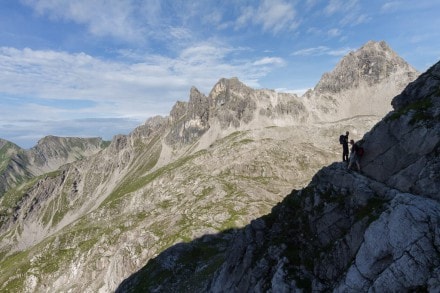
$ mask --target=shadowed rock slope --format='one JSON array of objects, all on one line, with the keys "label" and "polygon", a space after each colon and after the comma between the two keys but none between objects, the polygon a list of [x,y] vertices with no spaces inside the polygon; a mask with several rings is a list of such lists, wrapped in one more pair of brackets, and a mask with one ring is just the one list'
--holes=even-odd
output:
[{"label": "shadowed rock slope", "polygon": [[319,171],[306,188],[291,193],[267,215],[257,219],[242,229],[229,230],[219,234],[207,235],[191,242],[175,245],[148,262],[146,266],[121,284],[116,292],[294,292],[300,289],[308,291],[363,292],[397,292],[420,291],[438,292],[440,288],[440,136],[440,61],[407,87],[393,102],[394,109],[368,133],[364,136],[363,145],[367,152],[363,159],[364,173],[349,171],[343,163],[335,163]]}]

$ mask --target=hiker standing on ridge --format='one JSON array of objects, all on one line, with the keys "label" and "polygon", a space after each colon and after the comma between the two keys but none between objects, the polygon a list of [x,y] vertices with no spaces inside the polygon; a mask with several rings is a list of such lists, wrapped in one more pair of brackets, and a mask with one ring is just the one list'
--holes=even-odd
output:
[{"label": "hiker standing on ridge", "polygon": [[343,148],[343,162],[347,162],[348,164],[349,159],[348,157],[349,153],[349,149],[348,144],[349,140],[348,139],[349,133],[350,132],[346,131],[346,135],[341,135],[340,138],[340,144],[342,144]]},{"label": "hiker standing on ridge", "polygon": [[363,148],[362,151],[362,155],[360,149],[360,148],[356,143],[355,145],[354,140],[350,140],[350,144],[352,145],[349,162],[348,169],[350,169],[354,162],[355,163],[357,167],[359,172],[361,172],[360,162],[360,158],[363,154]]}]

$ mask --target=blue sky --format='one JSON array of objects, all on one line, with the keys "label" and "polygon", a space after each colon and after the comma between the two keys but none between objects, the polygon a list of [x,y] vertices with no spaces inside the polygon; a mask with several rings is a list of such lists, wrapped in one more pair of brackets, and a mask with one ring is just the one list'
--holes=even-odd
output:
[{"label": "blue sky", "polygon": [[403,58],[420,71],[424,71],[440,59],[440,1],[436,0],[326,0],[242,0],[74,0],[0,0],[0,137],[12,141],[25,148],[32,147],[42,136],[50,135],[112,138],[117,133],[127,134],[151,116],[167,115],[177,100],[187,101],[191,85],[207,95],[219,78],[237,77],[251,87],[301,93],[315,86],[324,72],[331,71],[338,61],[351,50],[356,50],[369,40],[384,40]]}]

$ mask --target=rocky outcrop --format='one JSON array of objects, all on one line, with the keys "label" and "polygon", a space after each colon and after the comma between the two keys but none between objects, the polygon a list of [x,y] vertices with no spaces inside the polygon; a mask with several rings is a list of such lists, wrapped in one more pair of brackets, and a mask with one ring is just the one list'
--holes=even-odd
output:
[{"label": "rocky outcrop", "polygon": [[166,138],[166,140],[169,145],[176,146],[183,144],[188,144],[192,143],[203,135],[210,127],[209,122],[210,110],[211,108],[210,101],[206,96],[201,93],[194,87],[192,87],[190,92],[189,103],[177,102],[170,114],[171,128]]},{"label": "rocky outcrop", "polygon": [[440,201],[440,176],[438,171],[440,166],[440,98],[440,65],[438,63],[412,83],[399,95],[393,101],[394,110],[385,117],[383,122],[378,124],[373,131],[366,135],[364,139],[365,148],[369,150],[364,160],[364,170],[371,177],[397,189],[419,195],[428,196]]},{"label": "rocky outcrop", "polygon": [[165,251],[121,284],[117,292],[149,291],[154,292],[190,292],[194,291],[215,292],[294,292],[302,290],[317,292],[398,292],[419,291],[438,292],[440,288],[440,176],[439,152],[440,148],[440,61],[409,86],[393,100],[394,109],[367,134],[362,141],[366,154],[362,161],[363,173],[348,170],[344,163],[335,163],[319,171],[306,188],[291,193],[267,215],[255,220],[243,228],[201,238],[186,244],[180,244]]}]

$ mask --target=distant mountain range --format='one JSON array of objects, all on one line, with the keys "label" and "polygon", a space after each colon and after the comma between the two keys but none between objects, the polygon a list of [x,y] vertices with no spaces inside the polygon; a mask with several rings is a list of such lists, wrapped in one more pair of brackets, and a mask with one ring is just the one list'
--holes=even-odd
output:
[{"label": "distant mountain range", "polygon": [[99,138],[91,138],[87,139],[81,138],[65,138],[52,136],[48,136],[41,139],[36,146],[28,150],[23,150],[13,143],[0,139],[0,196],[11,187],[30,179],[58,169],[62,165],[73,162],[96,153],[103,149],[110,142],[106,142]]},{"label": "distant mountain range", "polygon": [[[405,164],[380,165],[384,153],[374,153],[366,141],[368,166],[364,166],[368,177],[348,172],[339,163],[321,171],[304,191],[286,196],[292,188],[299,189],[307,186],[314,174],[324,166],[342,159],[338,136],[348,130],[357,141],[391,109],[391,100],[419,74],[383,42],[369,42],[361,48],[344,57],[332,72],[324,74],[318,85],[303,96],[249,88],[235,78],[220,80],[207,96],[192,87],[188,102],[176,102],[168,117],[152,117],[128,135],[117,135],[108,145],[100,139],[68,139],[52,137],[45,138],[28,154],[7,142],[0,144],[2,183],[3,192],[0,205],[0,290],[32,292],[62,291],[87,292],[143,289],[175,292],[196,290],[228,291],[232,288],[285,290],[303,286],[323,290],[337,286],[318,283],[322,276],[315,272],[314,259],[291,251],[293,258],[286,256],[286,248],[296,244],[307,253],[310,248],[322,254],[329,243],[343,237],[361,237],[371,222],[357,212],[373,205],[378,216],[392,199],[387,180],[394,180],[404,187],[404,181],[391,176],[421,156],[415,155]],[[388,115],[389,123],[397,123],[414,112],[396,97],[394,115]],[[296,227],[291,232],[276,211],[286,209],[287,204],[299,218],[289,212],[286,216]],[[338,228],[331,224],[337,211],[351,214]],[[427,101],[417,113],[429,115],[431,107]],[[342,181],[340,186],[328,179],[321,182],[322,173]],[[320,217],[319,211],[330,212],[329,224]],[[307,228],[321,236],[310,242]],[[380,139],[401,141],[397,134],[387,139],[383,130]],[[318,228],[308,224],[311,219],[324,222]],[[278,244],[257,237],[272,238],[278,233]],[[120,285],[123,280],[143,267],[148,262],[148,266]],[[368,182],[373,174],[382,189]],[[353,182],[358,181],[367,186],[359,190]],[[347,260],[354,261],[355,251],[347,254]],[[254,272],[260,270],[268,274],[263,278]],[[291,244],[285,238],[294,232]],[[272,213],[262,218],[266,214],[281,201]],[[371,170],[385,168],[389,173]],[[342,287],[342,272],[337,273]],[[338,194],[345,194],[347,199],[341,200]],[[344,234],[348,228],[356,234]],[[239,265],[238,259],[250,261]],[[405,192],[412,192],[411,183]],[[255,250],[245,253],[248,246]],[[373,197],[368,188],[377,193]],[[260,268],[260,261],[267,264]]]}]

